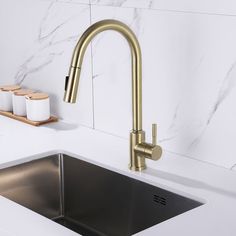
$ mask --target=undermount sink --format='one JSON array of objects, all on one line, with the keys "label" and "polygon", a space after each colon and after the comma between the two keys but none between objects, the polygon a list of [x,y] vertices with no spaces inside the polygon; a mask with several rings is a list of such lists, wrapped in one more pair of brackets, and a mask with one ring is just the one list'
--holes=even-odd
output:
[{"label": "undermount sink", "polygon": [[134,234],[159,223],[202,205],[202,203],[176,194],[157,187],[114,172],[87,162],[62,154],[58,154],[46,157],[0,170],[0,194],[5,197],[50,219],[82,235],[89,236],[126,236]]}]

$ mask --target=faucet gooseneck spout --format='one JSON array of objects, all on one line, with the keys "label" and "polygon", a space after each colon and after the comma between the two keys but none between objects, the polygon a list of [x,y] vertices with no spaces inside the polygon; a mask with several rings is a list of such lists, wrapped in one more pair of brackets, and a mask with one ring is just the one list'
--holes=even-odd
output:
[{"label": "faucet gooseneck spout", "polygon": [[78,79],[68,81],[68,85],[67,89],[68,91],[65,95],[64,100],[68,102],[75,102],[76,100],[80,74],[83,58],[88,45],[95,36],[99,33],[103,31],[110,30],[114,30],[120,32],[127,40],[129,44],[131,49],[132,61],[132,70],[133,104],[133,130],[142,130],[142,89],[141,91],[142,83],[142,63],[141,52],[139,44],[137,39],[133,32],[124,24],[120,22],[113,20],[104,20],[96,23],[87,29],[81,37],[76,46],[73,55],[70,71],[70,78],[74,77]]},{"label": "faucet gooseneck spout", "polygon": [[[116,20],[102,20],[90,26],[84,33],[79,40],[74,50],[69,73],[69,77],[67,77],[65,94],[64,101],[71,103],[75,103],[77,95],[79,83],[81,68],[84,56],[86,50],[88,45],[95,36],[99,33],[108,30],[114,30],[120,33],[125,37],[129,44],[131,50],[132,64],[132,112],[133,116],[132,125],[132,130],[130,136],[130,169],[135,170],[142,170],[146,168],[145,161],[145,157],[156,160],[160,158],[162,152],[161,147],[155,144],[156,143],[151,144],[145,143],[145,134],[142,128],[142,61],[141,50],[137,39],[134,33],[130,30],[128,26],[121,22]],[[153,126],[153,130],[154,128],[157,126]]]}]

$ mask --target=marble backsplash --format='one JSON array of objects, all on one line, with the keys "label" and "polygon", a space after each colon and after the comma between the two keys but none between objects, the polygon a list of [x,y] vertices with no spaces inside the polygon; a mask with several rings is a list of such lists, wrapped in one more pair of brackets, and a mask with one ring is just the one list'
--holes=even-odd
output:
[{"label": "marble backsplash", "polygon": [[72,105],[63,103],[64,79],[68,72],[73,49],[80,35],[91,24],[101,19],[110,18],[121,20],[132,28],[139,39],[143,55],[143,125],[150,139],[151,123],[158,123],[158,138],[164,150],[229,168],[236,165],[236,154],[234,142],[236,138],[236,111],[234,104],[236,100],[236,4],[232,1],[217,1],[157,0],[84,0],[1,0],[0,5],[0,25],[2,36],[0,42],[0,67],[1,75],[0,84],[20,83],[24,86],[45,91],[51,94],[53,113],[64,119],[127,139],[131,128],[131,76],[130,51],[127,43],[123,37],[115,32],[104,32],[97,36],[87,51],[83,65],[78,103]]}]

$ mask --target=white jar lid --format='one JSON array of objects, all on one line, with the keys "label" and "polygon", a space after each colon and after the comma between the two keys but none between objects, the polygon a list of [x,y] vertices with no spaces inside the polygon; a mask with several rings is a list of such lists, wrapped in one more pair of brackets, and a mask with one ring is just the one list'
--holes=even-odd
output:
[{"label": "white jar lid", "polygon": [[26,96],[26,98],[30,100],[42,100],[50,98],[49,97],[49,95],[45,93],[33,93]]}]

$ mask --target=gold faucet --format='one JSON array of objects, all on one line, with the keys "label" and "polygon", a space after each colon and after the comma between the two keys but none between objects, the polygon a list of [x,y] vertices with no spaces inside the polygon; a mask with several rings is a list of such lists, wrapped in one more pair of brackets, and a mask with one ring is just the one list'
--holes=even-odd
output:
[{"label": "gold faucet", "polygon": [[76,101],[82,63],[86,49],[88,45],[91,41],[98,33],[108,30],[113,30],[117,31],[123,35],[127,40],[130,46],[132,59],[132,109],[133,115],[132,130],[130,134],[130,162],[129,167],[131,170],[140,171],[146,168],[145,157],[153,160],[157,160],[161,157],[162,151],[161,147],[156,144],[156,126],[154,123],[152,128],[153,134],[153,140],[152,144],[145,142],[145,133],[142,129],[142,60],[141,51],[138,40],[135,35],[128,26],[119,21],[115,20],[102,20],[90,26],[83,34],[79,40],[74,50],[70,68],[69,75],[66,80],[65,93],[64,98],[64,102],[75,103]]}]

